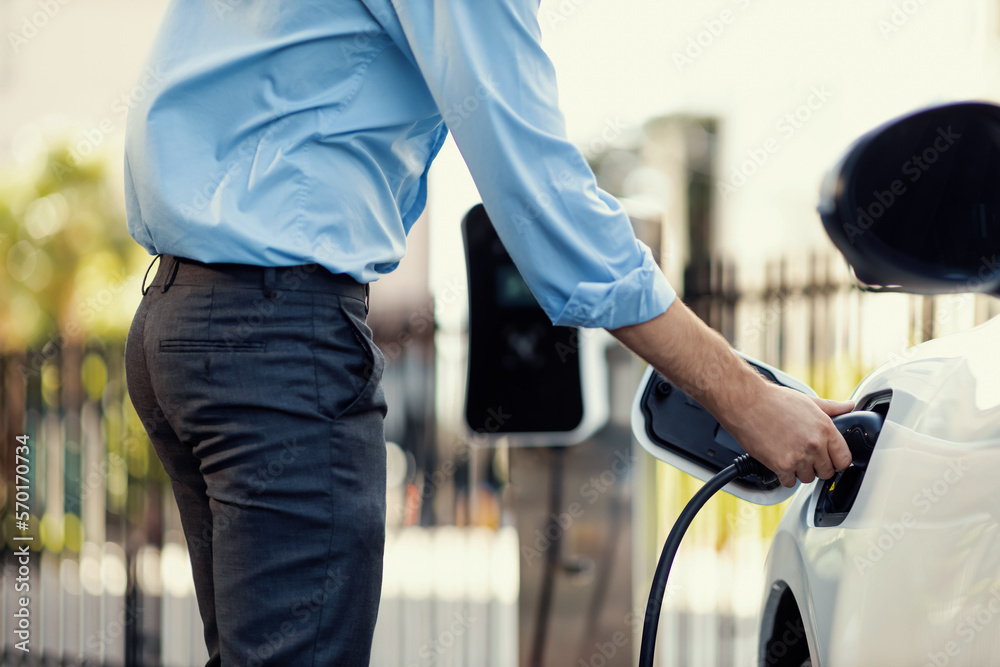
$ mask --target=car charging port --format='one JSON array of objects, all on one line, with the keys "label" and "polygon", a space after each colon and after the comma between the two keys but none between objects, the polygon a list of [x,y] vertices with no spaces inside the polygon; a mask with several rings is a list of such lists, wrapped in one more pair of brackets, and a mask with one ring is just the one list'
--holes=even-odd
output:
[{"label": "car charging port", "polygon": [[861,410],[843,415],[834,419],[834,423],[838,426],[852,452],[853,464],[845,470],[836,473],[832,479],[823,482],[818,495],[814,521],[817,527],[831,527],[840,525],[847,517],[857,497],[889,406],[892,392],[885,392],[865,398],[859,403]]}]

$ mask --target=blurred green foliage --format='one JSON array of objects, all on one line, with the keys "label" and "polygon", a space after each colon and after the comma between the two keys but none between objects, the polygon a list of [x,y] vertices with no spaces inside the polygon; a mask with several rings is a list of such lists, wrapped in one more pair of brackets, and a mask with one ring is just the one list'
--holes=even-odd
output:
[{"label": "blurred green foliage", "polygon": [[89,335],[114,339],[123,338],[139,301],[141,273],[151,258],[130,237],[126,228],[121,184],[111,176],[106,160],[79,161],[66,145],[50,146],[34,167],[0,177],[0,293],[0,347],[18,349],[41,346],[58,331],[69,340],[83,340]]}]

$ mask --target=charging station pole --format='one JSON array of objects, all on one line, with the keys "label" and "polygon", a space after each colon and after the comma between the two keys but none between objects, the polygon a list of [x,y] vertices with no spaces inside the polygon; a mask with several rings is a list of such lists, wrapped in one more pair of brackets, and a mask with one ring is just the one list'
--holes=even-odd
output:
[{"label": "charging station pole", "polygon": [[469,337],[465,421],[470,431],[491,444],[548,449],[549,483],[545,535],[553,535],[541,560],[544,566],[528,657],[530,667],[546,665],[545,654],[558,574],[563,570],[562,532],[559,517],[563,515],[567,447],[584,442],[607,423],[609,410],[607,396],[608,375],[602,336],[578,328],[554,326],[538,303],[501,242],[482,204],[469,211],[462,223],[469,282]]}]

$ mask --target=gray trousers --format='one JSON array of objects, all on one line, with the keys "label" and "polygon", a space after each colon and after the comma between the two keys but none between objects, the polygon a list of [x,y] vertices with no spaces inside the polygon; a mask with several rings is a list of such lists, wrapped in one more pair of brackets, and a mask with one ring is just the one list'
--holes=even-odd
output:
[{"label": "gray trousers", "polygon": [[271,269],[233,264],[207,264],[164,255],[134,317],[126,344],[126,375],[131,400],[171,481],[187,542],[211,667],[368,665],[380,593],[385,532],[385,449],[383,427],[386,405],[380,383],[384,361],[366,324],[367,289],[347,276],[333,274],[316,265]]}]

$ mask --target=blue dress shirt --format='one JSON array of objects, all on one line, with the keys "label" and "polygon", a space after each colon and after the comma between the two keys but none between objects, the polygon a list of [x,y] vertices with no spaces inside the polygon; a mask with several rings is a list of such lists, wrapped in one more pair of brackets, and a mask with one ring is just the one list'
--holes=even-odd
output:
[{"label": "blue dress shirt", "polygon": [[393,270],[405,253],[407,233],[426,205],[428,167],[451,130],[501,238],[542,308],[557,325],[615,328],[645,321],[665,312],[676,296],[645,245],[637,240],[621,204],[599,188],[582,154],[567,141],[551,62],[539,44],[538,0],[171,0],[146,64],[156,83],[134,94],[126,131],[125,182],[128,227],[132,237],[150,253],[167,253],[204,261],[279,266],[314,262],[367,283]]}]

